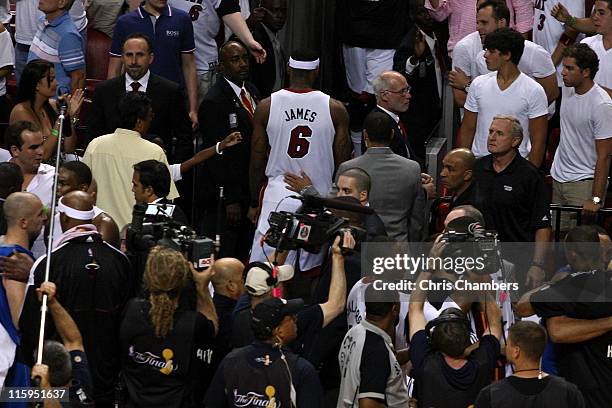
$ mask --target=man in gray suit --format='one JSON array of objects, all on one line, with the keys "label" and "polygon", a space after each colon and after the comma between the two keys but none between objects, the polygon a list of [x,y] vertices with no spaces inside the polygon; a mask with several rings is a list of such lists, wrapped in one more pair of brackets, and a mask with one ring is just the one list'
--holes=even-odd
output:
[{"label": "man in gray suit", "polygon": [[336,174],[341,174],[346,170],[352,168],[359,168],[367,172],[371,179],[371,188],[369,198],[370,205],[383,220],[388,235],[399,241],[421,241],[421,232],[425,222],[425,210],[427,198],[421,182],[420,167],[417,162],[393,153],[389,146],[393,137],[396,125],[388,115],[379,111],[373,111],[365,118],[363,134],[367,149],[364,155],[345,162],[340,165]]}]

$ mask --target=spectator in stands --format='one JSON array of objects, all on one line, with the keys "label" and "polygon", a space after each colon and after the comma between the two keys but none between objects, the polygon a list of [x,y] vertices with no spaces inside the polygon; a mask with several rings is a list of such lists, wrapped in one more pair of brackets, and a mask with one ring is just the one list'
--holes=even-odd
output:
[{"label": "spectator in stands", "polygon": [[298,330],[296,323],[298,311],[303,307],[303,301],[299,299],[287,300],[271,297],[255,306],[250,320],[250,324],[256,340],[246,347],[235,350],[226,356],[217,370],[206,395],[205,407],[240,406],[248,403],[257,406],[266,406],[306,408],[322,406],[322,391],[318,376],[312,364],[285,348],[289,344],[297,338]]},{"label": "spectator in stands", "polygon": [[[62,299],[63,305],[73,318],[83,336],[85,351],[89,359],[94,387],[94,397],[98,406],[114,402],[114,391],[120,369],[119,342],[119,334],[118,329],[122,311],[127,301],[134,293],[134,278],[128,258],[118,250],[103,241],[92,222],[94,214],[92,201],[90,195],[81,191],[73,191],[62,197],[58,204],[62,229],[64,233],[54,245],[50,262],[49,279],[57,285],[57,297]],[[40,306],[33,288],[28,291],[20,326],[24,334],[24,356],[31,356],[38,335],[40,320],[38,319]],[[37,287],[45,280],[46,254],[38,259],[33,268],[34,282]],[[55,330],[49,330],[51,336]]]},{"label": "spectator in stands", "polygon": [[[224,44],[219,51],[220,61],[219,70],[221,75],[203,99],[199,112],[200,123],[207,124],[200,129],[204,147],[214,146],[220,142],[232,131],[239,131],[243,140],[242,144],[209,160],[205,166],[205,176],[202,181],[202,188],[208,193],[203,208],[202,228],[205,234],[211,236],[221,234],[221,244],[220,257],[236,257],[240,259],[248,259],[249,242],[253,240],[254,226],[247,217],[251,197],[249,189],[249,172],[253,126],[252,120],[255,109],[260,100],[257,88],[247,80],[249,73],[249,58],[246,48],[238,42],[231,41]],[[222,214],[218,214],[218,187],[224,187]],[[216,231],[219,226],[223,226],[221,231]],[[224,221],[219,222],[219,216]]]},{"label": "spectator in stands", "polygon": [[[451,58],[455,59],[454,49],[459,42],[468,35],[476,30],[478,23],[473,12],[473,3],[462,0],[425,0],[425,6],[430,12],[435,20],[439,22],[445,21],[448,17],[449,27],[448,54]],[[530,32],[533,21],[533,5],[531,1],[521,0],[512,0],[509,7],[512,11],[512,16],[507,20],[512,28],[523,34],[527,38]]]},{"label": "spectator in stands", "polygon": [[[591,215],[595,213],[603,206],[610,166],[610,155],[612,155],[612,98],[593,80],[599,69],[598,57],[595,52],[585,44],[577,44],[565,49],[563,53],[563,99],[561,105],[561,127],[560,142],[555,154],[551,170],[553,181],[553,195],[552,202],[564,205],[582,206],[585,213]],[[567,231],[570,227],[569,218],[562,215],[561,231]]]},{"label": "spectator in stands", "polygon": [[551,341],[555,343],[555,353],[559,375],[578,386],[588,407],[605,407],[612,398],[612,388],[609,383],[612,376],[612,361],[609,357],[609,346],[612,342],[612,305],[609,301],[609,282],[601,256],[601,246],[597,231],[590,226],[580,226],[570,230],[565,239],[565,254],[574,273],[554,284],[545,286],[530,296],[531,305],[539,317],[544,318]]},{"label": "spectator in stands", "polygon": [[[19,121],[29,121],[41,129],[43,136],[43,160],[50,160],[56,148],[59,134],[59,104],[55,98],[57,87],[56,71],[52,63],[42,60],[33,60],[28,63],[24,69],[18,90],[19,103],[14,106],[11,112],[9,121],[10,125]],[[72,153],[76,145],[76,134],[75,127],[78,122],[78,117],[84,97],[84,91],[80,89],[74,92],[72,96],[68,96],[68,108],[66,112],[67,117],[64,121],[64,153]]]},{"label": "spectator in stands", "polygon": [[[21,169],[24,181],[23,180],[22,191],[26,191],[36,195],[43,203],[46,207],[51,204],[52,197],[53,181],[55,168],[42,162],[44,153],[43,146],[43,136],[38,127],[30,122],[23,121],[19,121],[10,125],[7,129],[5,136],[5,143],[12,156],[11,162],[17,164]],[[33,246],[32,251],[36,258],[45,253],[45,247],[43,234],[40,234]]]},{"label": "spectator in stands", "polygon": [[62,342],[48,340],[44,342],[42,364],[32,367],[32,377],[40,376],[40,388],[47,389],[54,387],[68,387],[68,399],[75,406],[93,406],[92,394],[93,388],[87,357],[85,353],[82,336],[74,320],[55,297],[56,287],[53,282],[45,281],[37,290],[40,300],[43,294],[47,295],[47,303],[49,312]]},{"label": "spectator in stands", "polygon": [[[14,2],[15,4],[15,71],[17,82],[19,85],[21,74],[28,60],[28,56],[31,45],[40,25],[45,18],[45,14],[39,9],[39,0],[19,0]],[[83,53],[86,53],[86,48],[87,28],[88,22],[85,10],[84,0],[72,0],[72,5],[69,9],[69,14],[71,19],[83,40]]]},{"label": "spectator in stands", "polygon": [[[369,200],[370,206],[375,209],[383,221],[388,235],[399,241],[408,241],[412,238],[419,240],[421,228],[424,224],[424,205],[426,201],[425,192],[421,186],[420,169],[418,163],[393,153],[389,146],[393,139],[397,125],[386,112],[373,111],[366,118],[364,122],[364,138],[368,149],[364,155],[340,164],[336,174],[341,174],[348,169],[359,168],[367,172],[370,176],[372,185]],[[393,184],[388,182],[391,176],[394,180]],[[401,74],[396,74],[401,78],[405,81]]]},{"label": "spectator in stands", "polygon": [[[173,203],[166,198],[170,192],[171,180],[170,173],[168,169],[168,165],[156,160],[146,160],[133,165],[134,169],[132,179],[132,190],[136,203],[166,205]],[[188,225],[188,219],[182,210],[176,205],[173,210],[171,218],[175,221],[185,225]]]},{"label": "spectator in stands", "polygon": [[420,163],[425,163],[425,144],[439,121],[442,113],[441,106],[444,77],[446,76],[448,63],[446,54],[442,48],[443,46],[434,32],[434,23],[427,9],[422,6],[417,6],[415,13],[415,24],[405,35],[394,57],[394,71],[405,73],[410,87],[411,101],[407,111],[399,114],[401,121],[406,124],[411,146]]},{"label": "spectator in stands", "polygon": [[79,1],[82,5],[82,0],[52,0],[39,3],[39,8],[45,15],[44,25],[38,29],[30,47],[28,57],[28,62],[37,59],[47,60],[53,64],[60,88],[59,93],[63,93],[62,89],[73,93],[84,88],[85,82],[85,48],[83,39],[69,15],[68,11],[74,2]]},{"label": "spectator in stands", "polygon": [[[98,185],[97,204],[106,210],[117,223],[120,229],[131,221],[132,209],[135,202],[133,194],[131,190],[133,165],[145,159],[152,159],[160,161],[167,165],[167,159],[162,149],[157,145],[142,138],[148,131],[154,115],[150,98],[140,92],[128,92],[119,102],[120,121],[119,126],[114,133],[97,138],[90,142],[84,155],[83,161],[90,167],[92,174]],[[167,199],[173,199],[179,196],[172,181]]]},{"label": "spectator in stands", "polygon": [[121,75],[122,65],[127,66],[126,61],[122,60],[123,51],[122,46],[129,35],[133,33],[142,33],[150,39],[153,46],[149,48],[149,59],[152,52],[157,57],[150,62],[152,73],[179,84],[184,91],[187,98],[188,113],[193,129],[198,125],[197,111],[198,107],[198,87],[196,71],[194,32],[191,18],[186,12],[169,6],[166,1],[150,0],[145,0],[137,9],[119,17],[113,34],[108,71],[108,80]]},{"label": "spectator in stands", "polygon": [[0,24],[0,120],[7,123],[9,115],[9,103],[6,97],[7,90],[6,85],[6,78],[12,73],[15,62],[14,57],[14,49],[11,34],[6,28],[5,26]]},{"label": "spectator in stands", "polygon": [[112,38],[115,25],[120,15],[125,3],[125,0],[88,0],[87,13],[90,28],[100,31]]},{"label": "spectator in stands", "polygon": [[215,346],[213,354],[213,367],[217,367],[221,361],[232,349],[231,343],[233,319],[233,312],[239,299],[245,290],[243,278],[244,264],[236,258],[222,258],[215,261],[213,268],[214,272],[212,279],[213,289],[214,287],[213,302],[218,315],[219,325],[219,329],[215,341]]},{"label": "spectator in stands", "polygon": [[537,323],[529,321],[520,321],[513,324],[508,331],[508,336],[505,349],[505,355],[509,363],[513,364],[513,375],[505,378],[482,389],[478,395],[475,404],[475,408],[496,408],[506,406],[513,406],[520,407],[534,404],[542,408],[585,408],[583,396],[575,385],[560,377],[543,373],[540,362],[545,348],[547,338],[545,329]]},{"label": "spectator in stands", "polygon": [[[372,110],[378,112],[383,112],[393,119],[396,125],[393,131],[393,137],[389,146],[394,153],[406,158],[417,160],[411,140],[410,140],[405,126],[400,120],[399,114],[407,111],[409,107],[411,97],[410,92],[411,89],[403,75],[397,72],[391,71],[386,71],[375,78],[372,85],[375,93],[377,106]],[[365,144],[360,144],[359,152],[364,153],[367,148]]]},{"label": "spectator in stands", "polygon": [[397,360],[393,343],[389,333],[393,333],[400,313],[399,297],[397,292],[378,291],[371,285],[365,290],[365,302],[366,314],[365,319],[348,331],[343,340],[338,357],[342,376],[337,407],[378,407],[382,406],[394,408],[408,407],[408,394],[404,380],[403,372]]},{"label": "spectator in stands", "polygon": [[[371,189],[371,180],[369,174],[365,171],[359,168],[350,168],[338,174],[335,197],[352,197],[358,200],[361,205],[365,206],[369,206],[369,197]],[[303,196],[320,196],[319,192],[315,189],[308,175],[302,172],[300,176],[290,173],[285,174],[285,181],[288,185],[288,189],[297,193]],[[364,215],[363,223],[368,236],[368,240],[375,237],[387,235],[383,221],[376,213]]]},{"label": "spectator in stands", "polygon": [[[449,74],[449,81],[453,89],[454,98],[457,105],[463,108],[472,81],[478,76],[488,74],[490,71],[484,57],[483,44],[487,36],[497,29],[509,26],[510,11],[503,0],[489,0],[479,3],[477,15],[477,26],[478,30],[468,35],[457,44],[453,56],[453,70]],[[542,85],[547,97],[548,104],[552,103],[558,97],[559,93],[555,69],[550,53],[540,46],[525,39],[523,52],[519,60],[518,69],[523,73]]]},{"label": "spectator in stands", "polygon": [[465,112],[459,133],[460,147],[470,148],[477,158],[487,155],[487,137],[489,126],[494,116],[500,114],[516,116],[525,132],[519,151],[523,157],[528,156],[530,162],[539,167],[544,156],[547,125],[547,105],[546,95],[542,86],[521,72],[517,66],[524,50],[524,40],[518,32],[507,28],[501,28],[486,36],[484,43],[486,49],[485,58],[489,69],[496,71],[476,78],[471,85],[465,105]]},{"label": "spectator in stands", "polygon": [[[144,274],[144,286],[149,295],[147,299],[139,298],[132,299],[127,307],[120,331],[123,360],[123,373],[128,395],[128,405],[174,407],[200,405],[213,373],[211,367],[214,339],[218,331],[218,318],[208,289],[213,273],[213,265],[203,271],[197,272],[180,252],[161,246],[156,246],[150,251]],[[195,310],[183,310],[178,307],[182,290],[191,278],[195,283],[197,295],[197,306]]]},{"label": "spectator in stands", "polygon": [[469,149],[463,148],[458,148],[450,151],[444,158],[442,162],[442,170],[440,174],[440,179],[443,186],[446,187],[448,193],[452,196],[451,209],[463,205],[472,205],[477,207],[481,207],[483,203],[478,203],[477,187],[473,180],[473,171],[476,160],[473,154]]},{"label": "spectator in stands", "polygon": [[[550,237],[550,218],[549,201],[543,178],[536,168],[517,152],[523,138],[523,129],[518,119],[512,116],[496,115],[490,125],[488,143],[489,155],[477,160],[474,170],[474,179],[478,186],[478,191],[484,204],[482,211],[485,217],[487,228],[497,230],[500,241],[511,242],[536,242],[533,257],[525,256],[523,260],[532,266],[522,265],[529,268],[526,279],[527,286],[535,287],[544,280],[545,243]],[[523,271],[523,267],[518,267],[518,271]]]},{"label": "spectator in stands", "polygon": [[586,44],[594,50],[599,59],[599,70],[594,79],[597,84],[603,88],[612,96],[612,53],[609,53],[610,45],[612,42],[612,0],[596,0],[591,18],[596,31],[596,35],[584,39],[580,42]]},{"label": "spectator in stands", "polygon": [[410,359],[413,365],[412,376],[415,380],[416,398],[420,406],[450,407],[467,406],[474,403],[479,391],[485,386],[490,384],[500,351],[500,341],[502,333],[501,311],[494,299],[488,293],[481,302],[481,307],[487,317],[488,326],[479,341],[479,346],[467,355],[466,350],[470,345],[470,324],[464,312],[456,307],[443,310],[439,317],[427,323],[423,310],[427,292],[422,290],[421,283],[430,279],[432,275],[428,272],[422,272],[411,295],[409,310]]},{"label": "spectator in stands", "polygon": [[[57,189],[57,197],[58,199],[72,191],[78,191],[89,192],[91,187],[92,181],[91,171],[85,163],[77,161],[66,162],[61,164],[59,169]],[[119,230],[115,221],[103,210],[94,205],[93,209],[94,213],[94,217],[92,223],[101,235],[103,240],[114,246],[115,248],[119,248],[120,244]],[[55,240],[59,238],[62,234],[59,218],[59,214],[56,214],[55,226],[53,235]],[[96,192],[90,192],[94,203]]]},{"label": "spectator in stands", "polygon": [[126,36],[122,47],[121,62],[125,67],[125,74],[116,77],[100,83],[96,87],[88,121],[89,136],[93,138],[114,132],[116,128],[120,126],[120,113],[117,101],[127,93],[133,91],[144,92],[150,98],[154,116],[147,133],[142,135],[149,141],[157,137],[163,141],[163,147],[173,162],[180,162],[189,158],[193,155],[193,138],[187,114],[179,86],[163,77],[152,72],[152,62],[164,56],[153,54],[153,45],[148,37],[139,33],[134,33]]},{"label": "spectator in stands", "polygon": [[[0,238],[0,255],[8,257],[16,253],[23,253],[33,261],[35,256],[30,251],[31,244],[40,233],[46,219],[42,202],[34,195],[30,193],[16,192],[8,197],[3,205],[4,214],[7,224],[7,233]],[[0,355],[0,386],[7,386],[30,385],[16,383],[20,376],[8,375],[10,367],[21,362],[18,355],[16,356],[16,348],[25,338],[20,331],[19,321],[23,308],[26,290],[31,281],[29,274],[19,279],[3,276],[1,281],[2,289],[0,296],[2,296],[2,324],[0,324],[0,334],[3,346]],[[14,379],[5,384],[12,376]]]},{"label": "spectator in stands", "polygon": [[[399,84],[394,90],[392,98],[388,93],[389,88],[385,82],[385,87],[376,89],[373,80],[384,72],[392,69],[395,50],[398,48],[410,22],[409,11],[409,3],[401,0],[392,0],[381,2],[356,2],[349,0],[337,1],[337,8],[339,17],[337,24],[343,29],[339,30],[346,73],[347,84],[350,91],[348,109],[350,117],[350,127],[354,150],[356,156],[361,155],[363,138],[362,134],[364,117],[372,110],[376,103],[380,105],[379,91],[387,90],[387,96],[403,106],[403,112],[408,108],[409,90],[401,74],[396,74],[404,81],[403,85]],[[405,157],[406,154],[395,152]]]},{"label": "spectator in stands", "polygon": [[21,169],[16,163],[4,162],[0,164],[0,236],[5,235],[7,227],[6,220],[4,216],[3,205],[7,197],[13,193],[22,191],[22,186],[24,179]]},{"label": "spectator in stands", "polygon": [[287,17],[287,4],[288,0],[264,0],[260,2],[260,7],[265,10],[262,21],[256,24],[252,30],[254,39],[260,43],[266,52],[266,61],[262,64],[253,64],[251,67],[251,80],[259,91],[262,98],[265,98],[284,87],[287,60],[286,53],[278,37],[279,32],[285,25]]},{"label": "spectator in stands", "polygon": [[258,62],[262,63],[266,57],[266,52],[258,42],[254,40],[241,13],[242,4],[235,0],[221,0],[205,6],[200,5],[188,0],[169,0],[169,5],[189,13],[194,26],[195,40],[195,57],[199,86],[198,107],[210,89],[215,81],[217,64],[219,55],[217,51],[218,46],[216,41],[219,31],[227,27],[233,32],[253,55]]}]

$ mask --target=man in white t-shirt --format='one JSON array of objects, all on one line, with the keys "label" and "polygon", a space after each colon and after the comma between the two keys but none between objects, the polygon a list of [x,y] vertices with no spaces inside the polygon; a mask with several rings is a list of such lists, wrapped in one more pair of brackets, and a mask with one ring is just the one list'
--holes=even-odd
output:
[{"label": "man in white t-shirt", "polygon": [[[612,99],[593,79],[600,68],[596,53],[585,44],[578,44],[565,49],[563,55],[563,77],[564,83],[560,117],[561,132],[559,145],[556,151],[551,170],[553,181],[553,193],[552,202],[556,204],[582,206],[585,214],[594,214],[602,207],[605,194],[612,150]],[[571,228],[569,217],[562,217],[560,230],[565,231]]]},{"label": "man in white t-shirt", "polygon": [[519,149],[521,155],[527,158],[538,168],[544,158],[547,126],[548,105],[545,92],[541,85],[521,72],[517,66],[524,48],[524,39],[517,31],[507,28],[501,28],[486,36],[485,42],[487,67],[494,72],[478,77],[472,82],[465,105],[465,113],[459,133],[459,147],[471,148],[477,158],[488,154],[487,142],[489,126],[496,115],[512,115],[518,119],[526,132]]},{"label": "man in white t-shirt", "polygon": [[[470,34],[457,43],[454,50],[453,69],[449,74],[449,81],[453,89],[454,98],[458,106],[463,106],[470,88],[471,81],[478,76],[486,74],[490,72],[484,57],[483,43],[487,35],[499,28],[508,27],[510,12],[504,1],[496,0],[487,0],[478,4],[477,19],[477,25],[478,31]],[[536,81],[543,87],[547,97],[548,104],[552,103],[559,95],[557,80],[554,66],[550,54],[542,47],[525,39],[523,52],[518,64],[519,70]]]},{"label": "man in white t-shirt", "polygon": [[229,27],[237,36],[260,64],[265,60],[266,54],[263,48],[253,37],[246,24],[245,20],[241,14],[241,8],[238,0],[203,0],[197,2],[190,0],[169,0],[169,5],[189,13],[194,27],[196,68],[199,81],[199,97],[198,102],[200,103],[214,82],[214,76],[218,62],[217,44],[215,38],[218,33],[222,23]]},{"label": "man in white t-shirt", "polygon": [[595,82],[607,91],[612,97],[612,0],[596,0],[591,18],[596,30],[597,34],[591,37],[588,37],[581,41],[593,49],[599,59],[599,70],[595,78]]}]

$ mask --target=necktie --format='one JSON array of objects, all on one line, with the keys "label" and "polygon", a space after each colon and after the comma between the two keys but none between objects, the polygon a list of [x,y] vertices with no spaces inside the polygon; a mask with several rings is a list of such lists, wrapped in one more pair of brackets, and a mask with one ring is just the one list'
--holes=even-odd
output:
[{"label": "necktie", "polygon": [[398,124],[406,149],[407,153],[407,158],[414,158],[414,155],[410,146],[410,143],[408,142],[407,131],[405,126],[403,122],[400,120]]},{"label": "necktie", "polygon": [[240,95],[241,102],[243,106],[247,111],[250,119],[252,120],[254,115],[254,109],[249,97],[248,96],[244,88],[242,88]]},{"label": "necktie", "polygon": [[138,82],[132,82],[130,85],[132,89],[134,92],[138,92],[141,86],[142,85]]}]

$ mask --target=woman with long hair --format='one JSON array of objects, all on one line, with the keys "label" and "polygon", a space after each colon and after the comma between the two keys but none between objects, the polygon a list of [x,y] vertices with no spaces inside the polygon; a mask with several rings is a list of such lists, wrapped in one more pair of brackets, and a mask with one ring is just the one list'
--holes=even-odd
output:
[{"label": "woman with long hair", "polygon": [[[57,81],[55,77],[55,70],[53,64],[44,60],[37,59],[29,62],[24,69],[19,82],[18,95],[19,103],[12,109],[9,120],[9,125],[18,121],[28,121],[37,125],[42,132],[44,141],[43,145],[44,151],[42,160],[49,160],[55,150],[59,133],[59,103],[55,98],[57,91]],[[64,153],[73,153],[76,145],[76,136],[75,127],[78,122],[78,117],[84,97],[83,89],[77,89],[70,95],[60,96],[66,98],[67,106],[66,117],[64,121]]]},{"label": "woman with long hair", "polygon": [[[120,330],[123,366],[123,379],[127,391],[126,406],[153,407],[188,407],[197,405],[196,401],[201,401],[213,371],[211,361],[214,338],[218,329],[218,318],[207,287],[214,273],[212,266],[201,272],[196,271],[180,252],[163,246],[157,246],[151,249],[146,264],[143,279],[143,284],[147,299],[133,299],[128,303]],[[184,310],[179,305],[181,295],[194,283],[197,296],[197,310]]]}]

